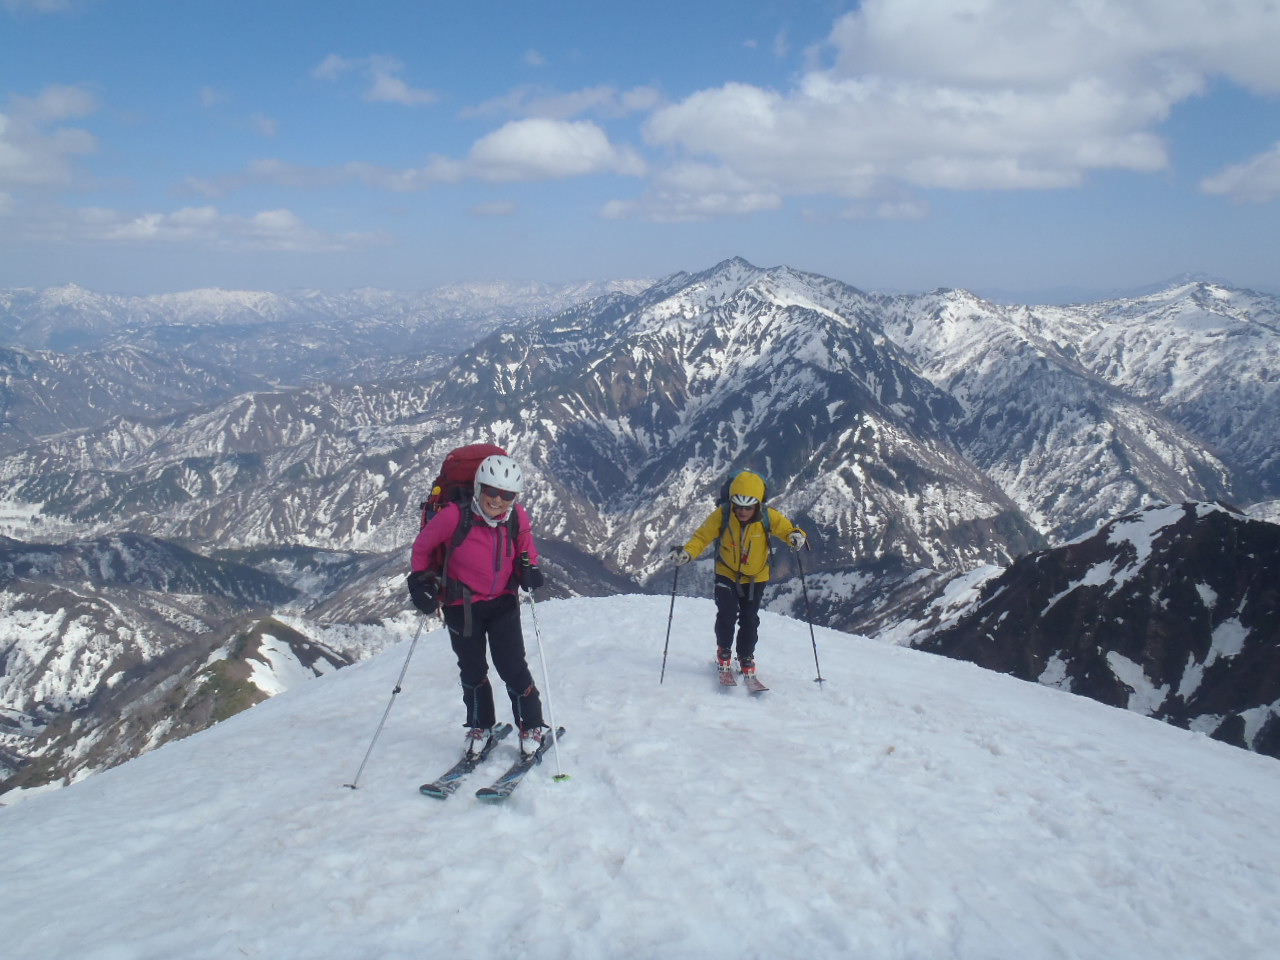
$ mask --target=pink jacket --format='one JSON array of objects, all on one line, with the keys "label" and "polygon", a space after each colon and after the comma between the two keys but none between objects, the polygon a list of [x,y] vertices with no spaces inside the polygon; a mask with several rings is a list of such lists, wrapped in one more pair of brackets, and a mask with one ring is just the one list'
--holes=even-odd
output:
[{"label": "pink jacket", "polygon": [[[516,559],[527,551],[531,564],[538,564],[538,554],[533,541],[528,515],[519,503],[514,503],[519,531],[514,546],[510,542],[506,516],[496,527],[491,527],[479,516],[473,517],[471,528],[466,538],[448,557],[448,578],[460,581],[471,589],[473,602],[493,599],[504,594],[513,594],[512,578]],[[427,569],[429,557],[438,545],[450,543],[458,525],[463,507],[456,503],[445,506],[418,534],[412,548],[411,569],[415,571]]]}]

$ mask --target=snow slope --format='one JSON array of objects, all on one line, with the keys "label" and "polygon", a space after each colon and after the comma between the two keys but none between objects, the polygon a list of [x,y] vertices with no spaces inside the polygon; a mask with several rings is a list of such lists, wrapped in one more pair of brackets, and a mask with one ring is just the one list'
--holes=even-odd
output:
[{"label": "snow slope", "polygon": [[[677,600],[664,683],[658,684],[670,599],[633,596],[546,602],[537,607],[557,720],[569,729],[558,764],[572,779],[556,784],[552,757],[503,808],[482,806],[465,790],[444,803],[421,797],[415,788],[451,763],[462,740],[454,662],[442,632],[423,633],[357,791],[342,787],[353,778],[406,661],[408,644],[293,689],[200,734],[59,791],[34,795],[0,811],[0,928],[8,960],[156,960],[222,958],[418,960],[423,957],[634,958],[1144,958],[1272,958],[1280,937],[1280,763],[1164,724],[962,663],[822,629],[816,630],[825,685],[818,686],[808,626],[765,613],[759,663],[773,690],[760,698],[716,688],[710,661],[711,601]],[[526,633],[535,647],[531,609],[525,606]]]}]

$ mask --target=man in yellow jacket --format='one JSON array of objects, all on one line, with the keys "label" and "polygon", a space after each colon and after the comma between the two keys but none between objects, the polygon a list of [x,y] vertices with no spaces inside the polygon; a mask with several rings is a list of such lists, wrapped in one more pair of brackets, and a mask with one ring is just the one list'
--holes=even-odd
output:
[{"label": "man in yellow jacket", "polygon": [[770,577],[768,536],[772,534],[797,550],[806,543],[806,534],[781,513],[763,504],[766,491],[765,481],[755,473],[743,470],[734,476],[729,487],[730,512],[726,520],[724,507],[716,507],[684,546],[673,550],[673,560],[678,565],[686,564],[696,557],[714,540],[719,540],[715,582],[717,662],[722,673],[730,670],[736,629],[736,649],[740,669],[747,677],[755,674],[754,654],[758,639],[759,610],[763,585]]}]

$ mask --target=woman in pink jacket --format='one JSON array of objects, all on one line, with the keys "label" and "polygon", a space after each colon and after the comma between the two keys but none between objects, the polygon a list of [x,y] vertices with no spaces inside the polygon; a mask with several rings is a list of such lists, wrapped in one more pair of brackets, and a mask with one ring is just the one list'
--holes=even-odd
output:
[{"label": "woman in pink jacket", "polygon": [[[480,752],[487,744],[496,720],[494,697],[488,676],[486,646],[509,697],[523,753],[534,753],[543,740],[544,728],[540,697],[527,662],[516,588],[534,590],[544,584],[527,512],[515,499],[524,490],[521,469],[510,457],[493,455],[480,462],[470,504],[448,504],[423,527],[413,544],[409,588],[413,604],[430,615],[443,603],[443,615],[458,662],[464,699],[467,752]],[[430,569],[430,557],[440,546],[448,544],[442,581]],[[461,524],[466,529],[460,542],[455,536]]]}]

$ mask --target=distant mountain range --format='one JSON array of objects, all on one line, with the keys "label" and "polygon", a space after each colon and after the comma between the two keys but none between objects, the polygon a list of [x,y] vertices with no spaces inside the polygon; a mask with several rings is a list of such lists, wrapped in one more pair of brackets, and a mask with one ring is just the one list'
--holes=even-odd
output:
[{"label": "distant mountain range", "polygon": [[[1154,504],[1226,501],[1272,517],[1280,486],[1280,305],[1275,298],[1195,280],[1138,298],[1069,307],[998,306],[961,291],[882,297],[787,267],[761,269],[734,258],[701,273],[583,288],[460,288],[410,296],[368,290],[342,297],[201,291],[172,297],[115,298],[77,289],[0,292],[0,530],[9,534],[10,584],[36,582],[109,600],[112,587],[21,560],[42,541],[81,556],[108,537],[137,536],[125,552],[136,559],[167,543],[234,571],[238,588],[195,589],[232,605],[248,627],[273,613],[293,624],[371,624],[406,611],[401,582],[422,496],[448,448],[482,439],[504,444],[526,467],[529,506],[557,595],[671,589],[664,554],[714,507],[714,492],[729,469],[752,466],[770,480],[770,502],[812,532],[813,552],[803,555],[810,597],[793,580],[797,560],[779,547],[771,607],[803,615],[802,599],[829,625],[888,635],[979,573],[991,576]],[[87,709],[62,671],[81,635],[0,615],[31,667],[0,701],[26,739],[2,741],[19,767],[47,700]],[[219,631],[206,624],[157,626],[156,650]],[[709,592],[710,560],[704,557],[680,578],[683,591]],[[141,676],[151,654],[126,654],[126,641],[99,641],[105,661],[129,657]],[[254,575],[269,577],[271,596],[247,596]],[[165,597],[177,588],[147,582],[133,587]],[[83,645],[111,632],[87,627]]]}]

